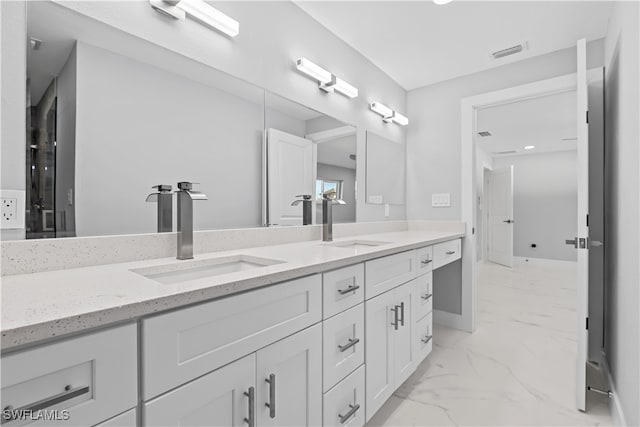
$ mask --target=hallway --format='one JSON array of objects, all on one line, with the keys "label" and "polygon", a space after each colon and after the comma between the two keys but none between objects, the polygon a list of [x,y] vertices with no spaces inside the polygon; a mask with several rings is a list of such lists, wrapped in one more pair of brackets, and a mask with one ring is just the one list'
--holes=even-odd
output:
[{"label": "hallway", "polygon": [[575,408],[574,388],[576,347],[575,294],[575,262],[536,260],[526,261],[516,259],[513,270],[493,264],[478,264],[478,303],[477,332],[472,334],[435,326],[433,352],[417,370],[397,391],[371,420],[368,426],[477,425],[611,425],[607,402],[598,397],[588,396],[589,414],[578,412]]}]

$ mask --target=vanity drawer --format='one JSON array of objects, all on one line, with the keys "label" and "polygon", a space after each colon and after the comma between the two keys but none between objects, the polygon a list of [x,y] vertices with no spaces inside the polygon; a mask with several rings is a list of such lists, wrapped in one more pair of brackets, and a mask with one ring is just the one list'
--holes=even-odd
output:
[{"label": "vanity drawer", "polygon": [[323,426],[343,426],[360,427],[365,424],[365,367],[362,366],[326,393],[323,395]]},{"label": "vanity drawer", "polygon": [[323,322],[323,391],[328,390],[338,382],[364,363],[364,354],[365,350],[364,341],[364,304],[360,304]]},{"label": "vanity drawer", "polygon": [[415,305],[414,310],[414,319],[420,319],[432,311],[433,303],[433,271],[426,274],[421,276],[420,276],[414,280],[414,295],[413,300]]},{"label": "vanity drawer", "polygon": [[417,275],[425,274],[432,271],[433,265],[433,249],[432,245],[427,247],[421,248],[416,250],[417,262]]},{"label": "vanity drawer", "polygon": [[409,281],[416,277],[416,250],[412,250],[365,262],[365,277],[366,285],[365,293],[366,299],[370,299],[399,285]]},{"label": "vanity drawer", "polygon": [[48,400],[57,401],[49,406],[45,404],[39,405],[40,409],[46,410],[46,416],[51,416],[54,411],[58,411],[58,420],[42,420],[30,423],[18,420],[4,425],[23,425],[82,426],[93,425],[108,419],[137,405],[137,358],[136,325],[128,325],[90,334],[16,353],[2,357],[2,409],[12,405],[14,410],[32,408],[34,403]]},{"label": "vanity drawer", "polygon": [[167,390],[191,380],[307,327],[321,320],[321,278],[318,274],[179,310],[142,320],[143,378],[143,399],[147,400]]},{"label": "vanity drawer", "polygon": [[431,353],[433,344],[433,331],[432,318],[433,314],[429,313],[424,317],[416,322],[414,330],[414,346],[412,347],[415,352],[414,358],[417,364],[421,362]]},{"label": "vanity drawer", "polygon": [[136,427],[137,423],[137,412],[135,408],[130,410],[111,419],[97,425],[94,427]]},{"label": "vanity drawer", "polygon": [[461,239],[454,240],[437,244],[433,246],[433,269],[436,269],[461,258]]},{"label": "vanity drawer", "polygon": [[323,274],[323,318],[326,319],[339,313],[364,301],[364,264],[358,264],[329,272]]}]

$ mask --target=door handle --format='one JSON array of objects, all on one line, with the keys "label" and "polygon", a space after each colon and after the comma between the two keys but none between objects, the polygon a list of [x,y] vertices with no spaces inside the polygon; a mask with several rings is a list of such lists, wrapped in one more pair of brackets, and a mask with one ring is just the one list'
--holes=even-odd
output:
[{"label": "door handle", "polygon": [[344,415],[338,414],[339,419],[341,424],[345,424],[346,421],[352,416],[360,409],[360,405],[359,404],[351,405],[350,403],[349,408],[350,408],[348,412]]},{"label": "door handle", "polygon": [[347,344],[343,345],[338,345],[340,352],[343,352],[347,350],[355,345],[360,342],[360,339],[358,338],[353,338],[349,339]]},{"label": "door handle", "polygon": [[432,296],[432,294],[425,294],[421,296],[421,299],[426,301],[430,299]]},{"label": "door handle", "polygon": [[398,318],[399,310],[397,305],[390,309],[394,312],[394,321],[390,324],[395,327],[393,328],[396,330],[398,330],[399,320]]},{"label": "door handle", "polygon": [[456,253],[455,251],[448,251],[447,250],[446,255],[452,255]]},{"label": "door handle", "polygon": [[509,220],[505,220],[502,222],[510,224],[515,222],[514,220],[508,219]]},{"label": "door handle", "polygon": [[269,408],[269,415],[271,419],[275,418],[276,414],[276,406],[275,402],[276,398],[276,391],[275,389],[276,385],[276,381],[275,374],[270,374],[268,379],[264,379],[269,385],[269,402],[264,405]]},{"label": "door handle", "polygon": [[243,419],[248,425],[250,427],[255,427],[255,415],[254,411],[255,395],[255,389],[252,385],[248,390],[248,391],[243,394],[248,397],[248,417]]},{"label": "door handle", "polygon": [[427,265],[433,261],[430,259],[425,259],[427,260],[423,260],[422,259],[421,264],[426,265]]},{"label": "door handle", "polygon": [[422,342],[426,344],[430,342],[428,341],[431,341],[432,337],[432,335],[428,335],[421,339]]}]

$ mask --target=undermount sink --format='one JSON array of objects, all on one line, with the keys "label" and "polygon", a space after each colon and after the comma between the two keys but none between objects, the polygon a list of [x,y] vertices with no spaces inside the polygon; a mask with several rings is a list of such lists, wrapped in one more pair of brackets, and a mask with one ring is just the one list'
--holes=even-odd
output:
[{"label": "undermount sink", "polygon": [[245,271],[277,264],[283,263],[284,261],[256,257],[244,255],[236,255],[232,256],[203,260],[178,262],[159,266],[129,270],[135,273],[163,284],[172,284],[227,274],[236,272]]},{"label": "undermount sink", "polygon": [[389,242],[378,241],[362,240],[352,240],[348,241],[337,242],[328,244],[326,245],[335,247],[353,249],[366,249],[382,245],[389,244]]}]

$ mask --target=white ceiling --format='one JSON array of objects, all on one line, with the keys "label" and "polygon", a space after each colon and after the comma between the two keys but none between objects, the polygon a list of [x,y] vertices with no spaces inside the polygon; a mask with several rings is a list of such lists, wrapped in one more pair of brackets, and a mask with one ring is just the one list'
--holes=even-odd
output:
[{"label": "white ceiling", "polygon": [[[564,141],[562,140],[575,138],[577,130],[576,94],[575,90],[569,92],[541,97],[479,110],[477,114],[477,131],[488,131],[493,135],[488,137],[481,137],[476,134],[475,139],[477,146],[492,156],[499,156],[499,152],[514,150],[518,152],[506,155],[525,154],[533,154],[545,152],[576,150],[576,140]],[[527,150],[523,149],[529,145],[534,145],[535,149]]]},{"label": "white ceiling", "polygon": [[[370,60],[404,88],[409,90],[573,46],[578,39],[594,40],[605,36],[612,3],[607,1],[456,1],[439,7],[429,0],[413,1],[309,1],[295,0],[296,4],[311,16]],[[524,52],[496,60],[489,56],[491,52],[509,47],[526,40],[528,47]]]}]

